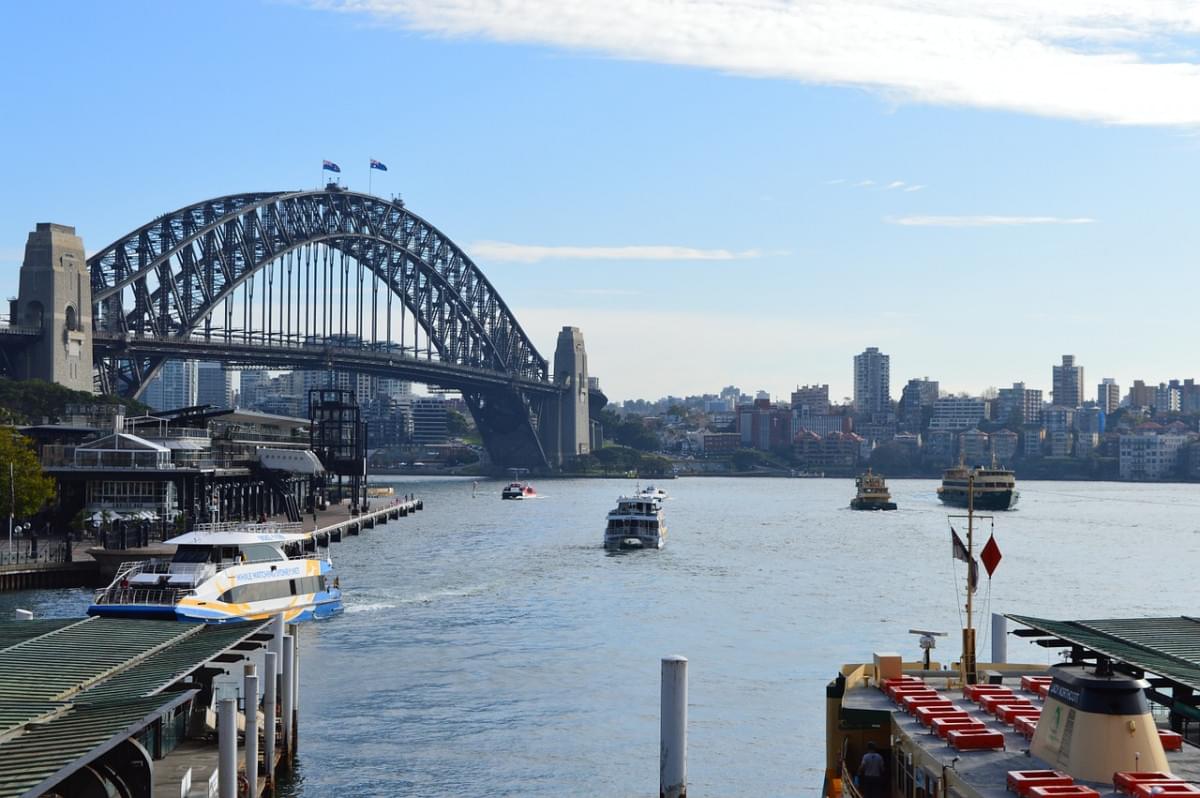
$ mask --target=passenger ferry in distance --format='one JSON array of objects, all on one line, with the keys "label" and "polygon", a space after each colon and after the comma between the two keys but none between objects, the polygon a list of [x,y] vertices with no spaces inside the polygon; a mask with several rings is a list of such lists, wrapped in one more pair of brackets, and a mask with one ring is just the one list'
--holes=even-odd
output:
[{"label": "passenger ferry in distance", "polygon": [[608,514],[604,540],[605,547],[611,549],[630,549],[647,548],[660,549],[665,545],[667,530],[663,514],[661,498],[638,495],[633,497],[623,496],[618,498],[617,507]]},{"label": "passenger ferry in distance", "polygon": [[867,473],[856,478],[857,495],[850,503],[850,508],[854,510],[897,510],[897,504],[892,501],[883,476],[873,474],[869,468]]},{"label": "passenger ferry in distance", "polygon": [[288,623],[332,616],[342,611],[342,593],[327,552],[319,554],[315,535],[303,531],[299,523],[263,524],[223,523],[197,525],[195,530],[163,542],[177,547],[171,559],[152,559],[123,563],[111,584],[97,591],[88,615],[182,620],[214,624],[260,620],[282,613]]},{"label": "passenger ferry in distance", "polygon": [[989,467],[978,466],[971,468],[961,463],[944,471],[942,483],[937,490],[937,496],[944,503],[951,506],[966,508],[968,504],[968,477],[974,475],[974,509],[993,511],[1008,510],[1016,506],[1019,496],[1015,483],[1015,475],[1012,470],[999,467],[994,463]]}]

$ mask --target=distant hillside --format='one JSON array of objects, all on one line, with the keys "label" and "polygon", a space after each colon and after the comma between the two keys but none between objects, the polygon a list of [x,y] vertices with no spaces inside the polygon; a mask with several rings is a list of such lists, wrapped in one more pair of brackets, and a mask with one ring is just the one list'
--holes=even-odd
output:
[{"label": "distant hillside", "polygon": [[147,408],[139,402],[113,397],[99,396],[39,380],[16,380],[0,377],[0,420],[15,423],[39,423],[46,417],[52,422],[61,420],[68,405],[120,404],[129,409],[132,415],[146,412]]}]

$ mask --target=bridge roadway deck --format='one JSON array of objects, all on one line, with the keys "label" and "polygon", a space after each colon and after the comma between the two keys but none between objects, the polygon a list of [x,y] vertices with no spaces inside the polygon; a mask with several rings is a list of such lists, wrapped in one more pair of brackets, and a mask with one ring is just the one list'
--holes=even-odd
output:
[{"label": "bridge roadway deck", "polygon": [[259,335],[247,340],[193,337],[181,338],[97,331],[93,334],[94,352],[107,356],[134,353],[184,359],[219,360],[233,366],[326,369],[334,367],[387,377],[401,377],[424,383],[466,389],[517,387],[525,391],[551,394],[560,391],[555,384],[501,372],[433,360],[425,360],[393,351],[299,343]]}]

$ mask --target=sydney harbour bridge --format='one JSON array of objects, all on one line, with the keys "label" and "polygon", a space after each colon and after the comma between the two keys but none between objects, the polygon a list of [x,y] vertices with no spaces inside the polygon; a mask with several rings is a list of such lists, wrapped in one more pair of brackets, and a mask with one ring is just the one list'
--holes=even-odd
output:
[{"label": "sydney harbour bridge", "polygon": [[324,190],[236,194],[206,200],[157,217],[85,259],[82,243],[69,226],[40,223],[27,244],[19,297],[12,307],[10,324],[0,329],[0,367],[15,377],[39,377],[74,387],[137,398],[169,359],[215,360],[232,367],[349,371],[460,390],[475,420],[494,466],[546,468],[588,451],[589,415],[604,405],[603,395],[588,389],[586,358],[580,331],[568,326],[559,333],[553,365],[543,357],[489,280],[460,247],[402,203],[329,185]]}]

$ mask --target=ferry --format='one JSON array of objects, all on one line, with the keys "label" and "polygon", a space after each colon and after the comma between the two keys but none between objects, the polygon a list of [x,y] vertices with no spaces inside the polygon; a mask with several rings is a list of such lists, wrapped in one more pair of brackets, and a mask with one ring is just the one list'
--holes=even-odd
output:
[{"label": "ferry", "polygon": [[605,547],[611,549],[629,549],[646,548],[661,549],[666,543],[667,531],[660,499],[639,495],[630,497],[624,496],[618,498],[617,507],[608,514],[604,540]]},{"label": "ferry", "polygon": [[505,500],[518,500],[536,498],[537,494],[534,488],[530,484],[514,481],[503,488],[501,498]]},{"label": "ferry", "polygon": [[333,616],[343,610],[341,589],[327,553],[318,553],[315,536],[302,530],[300,523],[264,524],[222,523],[197,525],[195,530],[163,542],[177,547],[171,559],[151,559],[122,563],[112,583],[96,592],[88,615],[180,620],[213,624],[260,620],[282,613],[288,623]]},{"label": "ferry", "polygon": [[850,508],[854,510],[897,510],[897,504],[892,501],[883,476],[873,474],[869,468],[867,473],[856,478],[857,495],[850,503]]},{"label": "ferry", "polygon": [[[826,689],[824,798],[1093,798],[1115,793],[1138,798],[1199,794],[1200,752],[1191,719],[1196,714],[1193,685],[1200,658],[1186,641],[1200,635],[1200,621],[1187,617],[1174,618],[1055,621],[1008,614],[1008,618],[1026,627],[1015,634],[1066,654],[1067,661],[1057,664],[1007,662],[1006,643],[993,650],[993,663],[977,663],[972,591],[967,589],[961,654],[949,667],[930,660],[936,632],[917,630],[924,658],[907,661],[899,654],[879,650],[840,668]],[[965,544],[953,534],[955,558],[974,563],[974,510],[967,510]],[[1005,624],[993,623],[993,634],[1006,641]]]},{"label": "ferry", "polygon": [[637,496],[662,501],[668,498],[668,493],[664,490],[656,487],[652,485],[648,485],[647,487],[637,492]]},{"label": "ferry", "polygon": [[1009,510],[1015,507],[1019,498],[1019,493],[1016,489],[1015,476],[1012,470],[994,466],[969,468],[961,463],[944,471],[942,483],[937,490],[937,496],[944,503],[951,506],[966,508],[968,504],[968,480],[973,476],[974,484],[973,500],[975,509],[990,511],[1000,511]]}]

